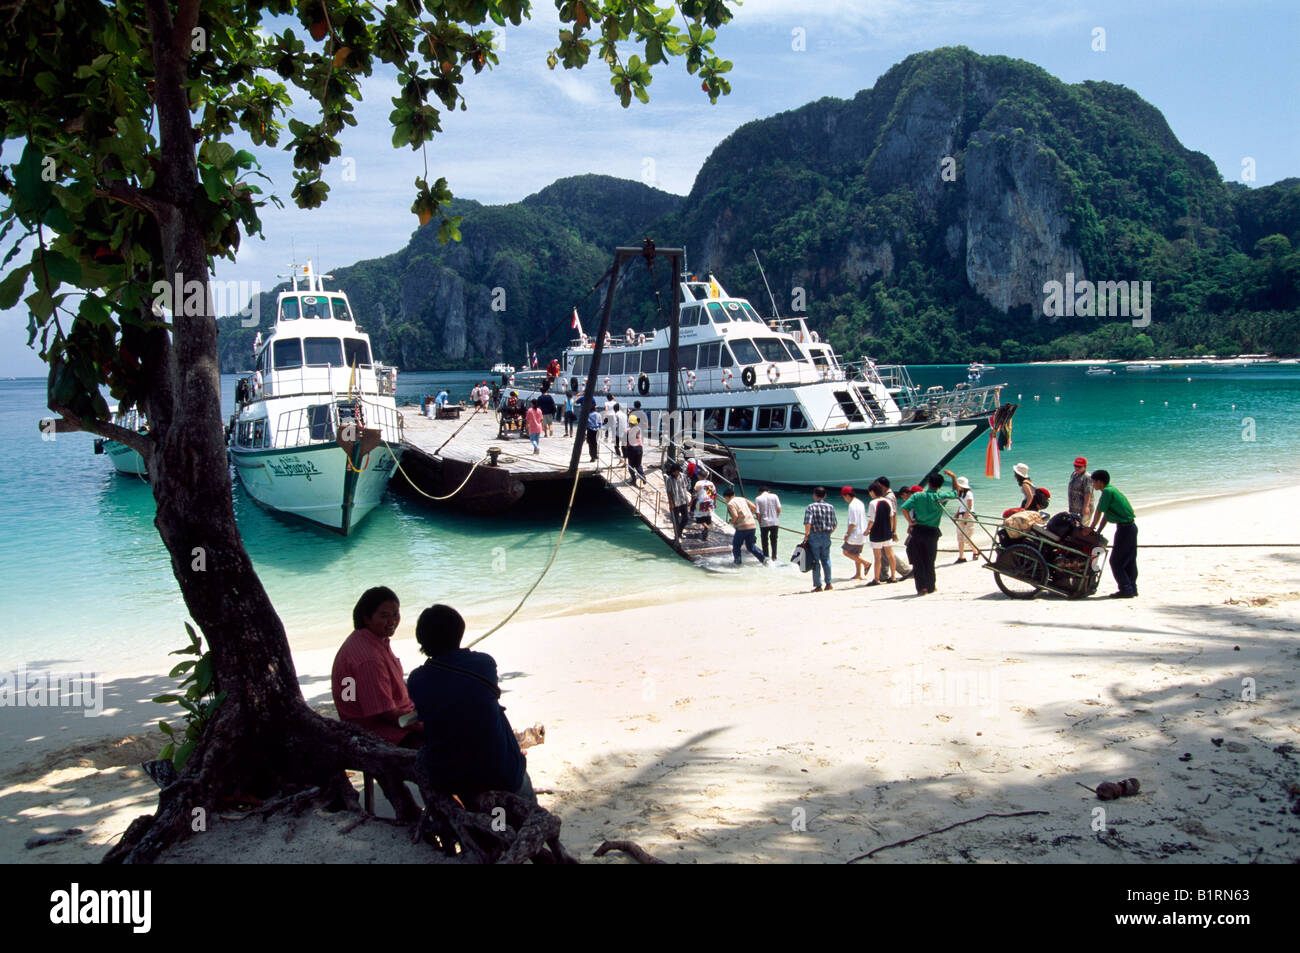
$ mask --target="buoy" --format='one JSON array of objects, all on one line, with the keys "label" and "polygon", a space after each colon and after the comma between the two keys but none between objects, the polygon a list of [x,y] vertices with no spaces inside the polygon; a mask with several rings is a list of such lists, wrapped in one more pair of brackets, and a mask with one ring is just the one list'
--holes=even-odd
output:
[{"label": "buoy", "polygon": [[1139,402],[1140,404],[1144,404],[1144,400],[1140,400]]},{"label": "buoy", "polygon": [[1059,395],[1054,397],[1054,400],[1058,402],[1061,400],[1060,396]]},{"label": "buoy", "polygon": [[1196,409],[1197,405],[1195,402],[1192,405],[1193,409]]},{"label": "buoy", "polygon": [[1040,399],[1040,395],[1034,395],[1033,398],[1034,401],[1039,401]]},{"label": "buoy", "polygon": [[1023,398],[1023,395],[1018,393],[1017,395],[1017,399],[1020,400]]},{"label": "buoy", "polygon": [[1185,380],[1187,380],[1187,382],[1191,382],[1193,378],[1189,377]]},{"label": "buoy", "polygon": [[1165,401],[1164,404],[1165,407],[1168,407],[1168,401]]},{"label": "buoy", "polygon": [[1236,406],[1234,403],[1231,408],[1231,409],[1235,411],[1236,407]]}]

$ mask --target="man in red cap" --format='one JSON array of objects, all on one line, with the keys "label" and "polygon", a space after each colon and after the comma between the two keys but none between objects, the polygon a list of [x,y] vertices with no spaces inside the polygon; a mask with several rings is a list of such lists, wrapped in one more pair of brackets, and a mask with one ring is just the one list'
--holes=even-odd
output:
[{"label": "man in red cap", "polygon": [[1087,469],[1087,459],[1080,455],[1074,462],[1074,468],[1069,480],[1067,498],[1069,512],[1080,517],[1083,526],[1089,524],[1093,508],[1093,487],[1091,477]]}]

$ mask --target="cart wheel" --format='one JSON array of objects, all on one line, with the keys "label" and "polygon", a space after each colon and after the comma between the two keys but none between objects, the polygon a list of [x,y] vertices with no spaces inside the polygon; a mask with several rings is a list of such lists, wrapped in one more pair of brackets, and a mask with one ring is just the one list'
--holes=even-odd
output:
[{"label": "cart wheel", "polygon": [[1016,544],[1002,550],[994,564],[995,572],[995,581],[1001,591],[1010,598],[1021,599],[1032,599],[1040,593],[1040,585],[1047,583],[1048,567],[1036,549],[1029,544]]}]

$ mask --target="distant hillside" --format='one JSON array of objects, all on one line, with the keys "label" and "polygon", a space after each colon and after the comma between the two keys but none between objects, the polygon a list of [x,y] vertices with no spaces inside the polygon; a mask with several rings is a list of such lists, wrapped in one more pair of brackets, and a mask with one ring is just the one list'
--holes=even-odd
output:
[{"label": "distant hillside", "polygon": [[[439,245],[436,228],[418,228],[407,247],[397,253],[332,271],[336,279],[331,285],[347,292],[360,325],[370,334],[377,356],[404,369],[482,367],[505,357],[518,364],[527,341],[535,342],[564,317],[570,304],[581,299],[605,270],[614,244],[640,241],[651,224],[677,208],[682,198],[638,183],[605,176],[587,175],[560,180],[517,203],[494,207],[458,200],[453,212],[463,216],[461,242]],[[221,360],[223,372],[247,369],[255,330],[240,327],[236,318],[221,323]],[[275,296],[283,285],[262,294],[261,315],[274,315]]]},{"label": "distant hillside", "polygon": [[[406,368],[482,365],[505,355],[514,360],[558,320],[609,264],[613,246],[653,235],[661,245],[686,245],[692,270],[713,271],[729,290],[768,305],[750,249],[758,250],[783,314],[796,304],[794,289],[802,289],[809,321],[845,355],[911,362],[1165,356],[1177,353],[1300,352],[1300,178],[1257,189],[1223,181],[1209,157],[1182,147],[1157,109],[1123,86],[1095,82],[1067,85],[1028,62],[949,48],[910,56],[850,100],[826,99],[736,129],[706,160],[686,200],[630,182],[593,175],[564,179],[512,206],[461,205],[463,242],[439,247],[434,229],[420,229],[403,252],[337,272],[382,355]],[[1043,314],[1044,283],[1068,281],[1151,282],[1150,326],[1135,329],[1128,318],[1082,314],[1049,318]],[[629,281],[618,326],[655,319],[643,274]],[[223,368],[248,354],[245,331],[225,330]],[[506,288],[507,312],[491,312],[489,294],[492,287]]]}]

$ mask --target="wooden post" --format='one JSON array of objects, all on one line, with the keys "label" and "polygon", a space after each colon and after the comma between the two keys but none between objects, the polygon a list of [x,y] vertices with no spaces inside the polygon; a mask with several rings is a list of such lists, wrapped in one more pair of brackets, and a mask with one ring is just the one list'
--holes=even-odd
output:
[{"label": "wooden post", "polygon": [[599,328],[595,338],[591,361],[583,396],[577,408],[578,419],[568,472],[570,480],[574,478],[582,451],[587,429],[588,404],[594,407],[594,394],[600,358],[603,352],[604,339],[609,327],[613,299],[621,266],[621,257],[616,253],[614,264],[605,275],[608,285]]}]

